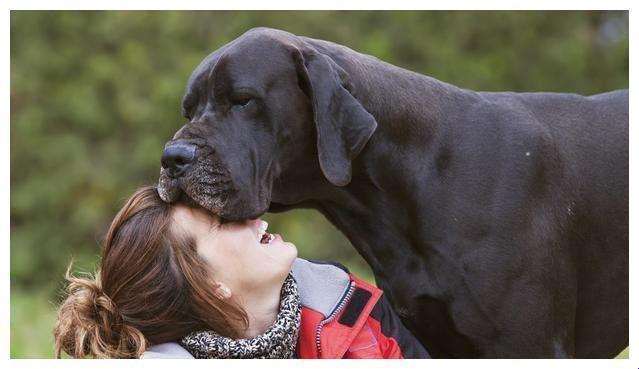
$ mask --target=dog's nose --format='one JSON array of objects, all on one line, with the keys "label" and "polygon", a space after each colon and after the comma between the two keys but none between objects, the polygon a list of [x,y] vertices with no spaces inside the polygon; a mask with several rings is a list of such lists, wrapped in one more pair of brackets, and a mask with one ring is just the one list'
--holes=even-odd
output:
[{"label": "dog's nose", "polygon": [[163,152],[161,160],[162,167],[166,169],[170,177],[177,178],[183,175],[194,160],[195,156],[196,147],[193,145],[182,143],[176,143],[166,147]]}]

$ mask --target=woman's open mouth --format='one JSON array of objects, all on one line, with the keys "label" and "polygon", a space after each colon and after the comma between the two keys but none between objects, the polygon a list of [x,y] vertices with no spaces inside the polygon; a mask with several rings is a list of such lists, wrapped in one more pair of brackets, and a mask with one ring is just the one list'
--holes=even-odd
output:
[{"label": "woman's open mouth", "polygon": [[268,228],[268,223],[262,220],[259,226],[258,227],[258,238],[260,243],[266,245],[270,244],[275,238],[273,234],[266,232]]}]

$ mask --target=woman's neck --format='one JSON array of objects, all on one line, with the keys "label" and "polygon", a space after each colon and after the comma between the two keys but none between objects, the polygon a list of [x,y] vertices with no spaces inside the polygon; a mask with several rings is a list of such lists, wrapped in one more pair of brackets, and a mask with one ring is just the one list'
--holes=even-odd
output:
[{"label": "woman's neck", "polygon": [[244,334],[245,337],[255,337],[265,332],[275,321],[279,310],[283,280],[282,283],[276,284],[268,288],[262,288],[246,295],[242,297],[243,305],[248,317],[248,326]]}]

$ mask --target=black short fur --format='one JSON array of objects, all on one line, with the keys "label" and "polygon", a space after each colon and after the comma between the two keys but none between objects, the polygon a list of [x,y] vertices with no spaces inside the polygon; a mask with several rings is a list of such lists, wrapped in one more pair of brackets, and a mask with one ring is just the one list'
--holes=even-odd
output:
[{"label": "black short fur", "polygon": [[254,218],[265,212],[304,207],[317,209],[344,233],[371,266],[378,282],[407,326],[435,357],[612,357],[628,345],[628,91],[617,91],[591,96],[555,93],[477,92],[460,88],[392,65],[337,44],[264,28],[251,30],[208,56],[189,78],[183,106],[188,122],[168,144],[184,142],[198,146],[198,160],[182,178],[173,179],[161,174],[160,193],[166,201],[173,201],[180,190],[209,210],[231,220]]}]

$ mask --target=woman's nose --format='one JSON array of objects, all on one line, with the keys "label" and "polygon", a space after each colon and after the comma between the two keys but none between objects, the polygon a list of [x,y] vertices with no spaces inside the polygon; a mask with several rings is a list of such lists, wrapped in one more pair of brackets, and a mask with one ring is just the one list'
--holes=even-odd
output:
[{"label": "woman's nose", "polygon": [[173,178],[177,178],[181,177],[195,160],[196,146],[191,144],[181,143],[175,143],[165,147],[162,155],[161,162],[162,167],[167,170],[169,176]]}]

